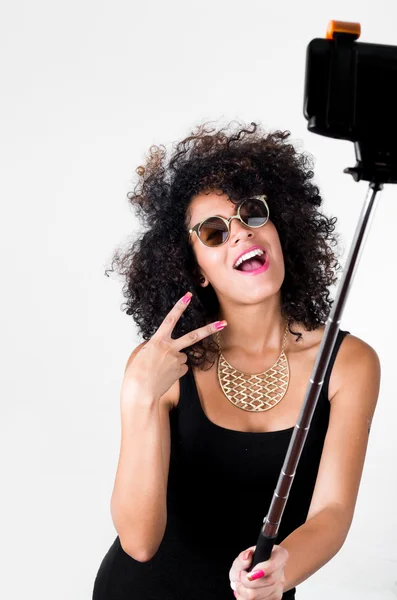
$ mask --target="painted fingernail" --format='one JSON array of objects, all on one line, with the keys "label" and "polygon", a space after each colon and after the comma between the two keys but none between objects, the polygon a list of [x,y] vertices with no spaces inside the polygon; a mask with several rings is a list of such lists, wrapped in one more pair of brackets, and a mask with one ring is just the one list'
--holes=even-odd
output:
[{"label": "painted fingernail", "polygon": [[257,570],[253,572],[248,574],[247,577],[250,581],[251,581],[264,577],[265,574],[263,570]]},{"label": "painted fingernail", "polygon": [[233,592],[235,597],[237,597],[237,595],[235,591]]},{"label": "painted fingernail", "polygon": [[220,330],[224,328],[227,324],[227,323],[224,319],[223,321],[219,321],[214,323],[215,328],[218,330]]},{"label": "painted fingernail", "polygon": [[189,302],[192,296],[192,293],[191,292],[187,292],[185,295],[184,297],[183,295],[182,302],[184,302],[186,305]]},{"label": "painted fingernail", "polygon": [[250,556],[252,551],[251,550],[247,550],[243,556],[244,561],[245,560],[248,560]]}]

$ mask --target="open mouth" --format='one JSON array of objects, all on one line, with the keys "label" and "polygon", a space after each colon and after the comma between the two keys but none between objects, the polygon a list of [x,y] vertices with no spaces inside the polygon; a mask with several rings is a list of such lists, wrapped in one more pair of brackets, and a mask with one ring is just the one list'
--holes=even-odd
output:
[{"label": "open mouth", "polygon": [[266,255],[264,252],[262,255],[253,257],[249,259],[242,262],[238,267],[233,267],[240,271],[253,271],[263,266],[266,261]]}]

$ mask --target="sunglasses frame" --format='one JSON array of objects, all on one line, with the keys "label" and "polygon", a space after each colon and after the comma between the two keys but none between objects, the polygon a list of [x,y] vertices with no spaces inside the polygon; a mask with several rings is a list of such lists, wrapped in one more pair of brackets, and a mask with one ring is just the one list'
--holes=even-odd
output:
[{"label": "sunglasses frame", "polygon": [[[221,246],[227,242],[230,236],[230,223],[232,219],[237,219],[247,227],[252,228],[257,228],[262,227],[268,222],[270,215],[269,207],[266,201],[267,197],[266,195],[261,195],[259,196],[255,196],[249,197],[243,200],[238,206],[237,214],[230,217],[231,218],[226,219],[218,215],[214,215],[206,218],[192,227],[189,231],[189,236],[194,232],[196,233],[197,237],[202,244],[207,247],[217,248]],[[205,244],[200,238],[199,233],[201,225],[207,220],[215,217],[220,219],[226,224],[227,230],[227,236],[225,240],[221,244],[214,246]],[[266,207],[268,212],[268,216],[266,220],[263,224],[256,226],[251,226],[243,221],[240,215],[240,209],[244,202],[254,199],[259,200],[263,202]]]}]

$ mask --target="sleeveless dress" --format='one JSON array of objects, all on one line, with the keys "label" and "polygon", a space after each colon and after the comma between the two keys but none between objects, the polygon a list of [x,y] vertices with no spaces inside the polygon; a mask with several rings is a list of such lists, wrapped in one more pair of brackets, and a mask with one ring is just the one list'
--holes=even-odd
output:
[{"label": "sleeveless dress", "polygon": [[[234,596],[228,576],[232,563],[239,553],[250,546],[255,545],[274,492],[294,428],[268,432],[242,432],[223,428],[211,422],[204,413],[199,398],[192,369],[180,379],[180,399],[178,405],[170,411],[171,451],[167,498],[167,523],[164,537],[156,554],[148,562],[139,562],[123,551],[118,535],[101,562],[94,584],[92,600],[232,600]],[[331,370],[341,343],[348,331],[339,330],[282,519],[276,541],[276,545],[306,521],[315,483],[329,421],[330,405],[328,398],[328,388]],[[283,600],[292,600],[295,596],[295,587],[283,594]]]}]

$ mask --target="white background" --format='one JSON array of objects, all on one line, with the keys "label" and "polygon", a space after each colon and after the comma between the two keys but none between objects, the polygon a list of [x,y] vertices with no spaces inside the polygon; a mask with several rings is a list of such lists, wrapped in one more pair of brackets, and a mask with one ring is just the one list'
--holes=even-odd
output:
[{"label": "white background", "polygon": [[[1,24],[1,180],[1,391],[2,549],[1,597],[10,600],[33,597],[42,600],[89,600],[99,564],[116,535],[109,511],[120,441],[119,393],[126,360],[140,339],[132,319],[122,312],[121,281],[103,274],[114,250],[130,238],[138,226],[125,199],[136,180],[135,172],[152,143],[169,146],[203,122],[256,121],[270,129],[290,129],[293,141],[315,156],[316,180],[324,197],[323,212],[336,217],[346,260],[367,190],[367,182],[355,183],[342,169],[355,164],[353,144],[309,134],[302,112],[306,46],[313,37],[324,37],[329,19],[359,21],[362,28],[361,41],[395,44],[396,5],[394,1],[334,1],[331,10],[315,0],[296,2],[253,1],[147,2],[115,1],[22,2],[17,0],[3,5]],[[396,370],[395,254],[396,187],[388,185],[382,192],[340,325],[376,348],[382,364],[381,388],[352,528],[342,550],[331,562],[298,587],[298,599],[388,599],[397,597],[397,575]]]}]

